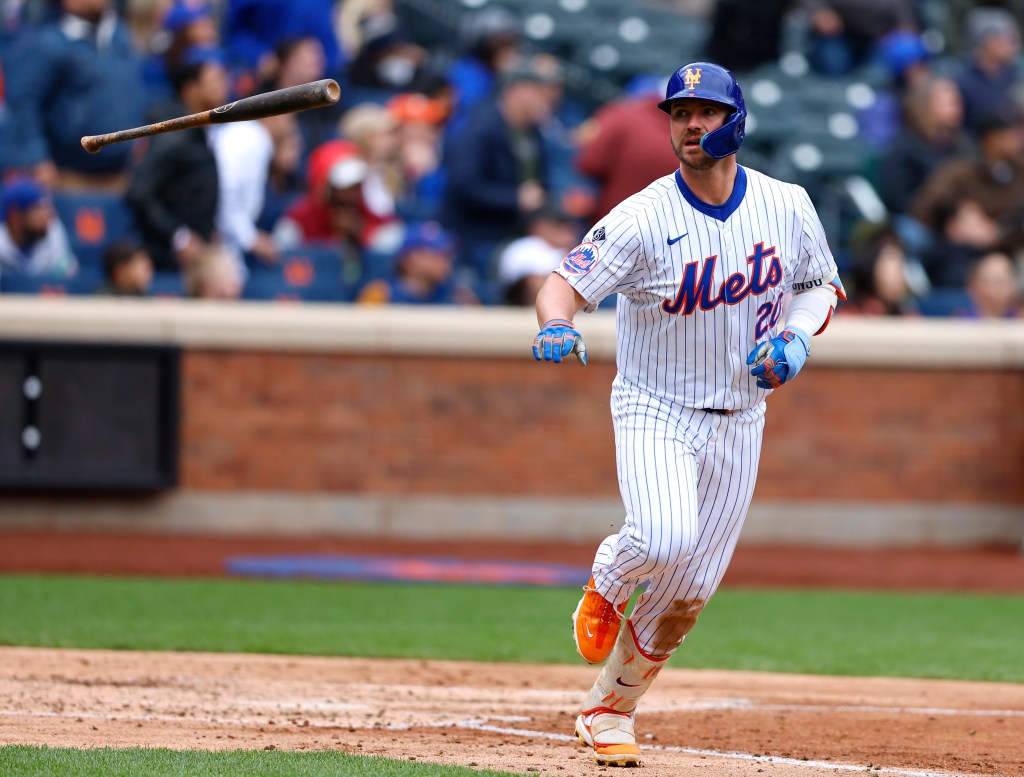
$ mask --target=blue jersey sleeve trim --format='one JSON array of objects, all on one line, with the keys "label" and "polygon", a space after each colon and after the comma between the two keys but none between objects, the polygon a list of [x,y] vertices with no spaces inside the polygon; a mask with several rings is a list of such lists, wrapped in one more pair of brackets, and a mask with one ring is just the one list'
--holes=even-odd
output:
[{"label": "blue jersey sleeve trim", "polygon": [[736,178],[733,190],[727,201],[720,206],[714,206],[700,200],[689,188],[683,179],[679,170],[675,171],[675,180],[682,195],[693,208],[708,216],[724,222],[734,213],[742,202],[747,188],[747,176],[744,168],[738,165]]}]

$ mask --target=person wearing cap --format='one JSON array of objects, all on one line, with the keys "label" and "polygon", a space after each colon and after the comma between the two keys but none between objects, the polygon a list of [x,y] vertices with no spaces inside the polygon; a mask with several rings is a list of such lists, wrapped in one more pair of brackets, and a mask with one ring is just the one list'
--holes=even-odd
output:
[{"label": "person wearing cap", "polygon": [[443,98],[414,93],[404,93],[389,100],[386,106],[398,125],[399,157],[405,183],[407,188],[401,206],[404,212],[413,212],[424,217],[435,218],[439,210],[445,182],[441,164],[442,156],[442,128],[448,114],[448,105]]},{"label": "person wearing cap", "polygon": [[493,98],[499,87],[500,74],[514,64],[522,55],[522,23],[510,10],[493,5],[463,16],[459,33],[459,44],[463,54],[448,66],[445,76],[452,86],[454,99],[447,127],[447,140],[457,137],[466,126],[475,107],[483,101]]},{"label": "person wearing cap", "polygon": [[1024,115],[1012,104],[1005,104],[982,118],[977,125],[978,151],[975,155],[955,158],[942,164],[924,183],[912,201],[910,212],[915,219],[937,235],[942,231],[943,216],[948,209],[948,203],[963,199],[974,200],[985,215],[999,226],[999,246],[1012,253],[1024,248]]},{"label": "person wearing cap", "polygon": [[15,178],[5,184],[0,195],[0,272],[34,276],[47,275],[65,278],[76,274],[78,265],[70,246],[66,230],[56,215],[48,192],[30,177]]},{"label": "person wearing cap", "polygon": [[61,13],[55,20],[20,35],[4,58],[12,123],[9,164],[32,171],[33,176],[47,187],[64,189],[103,188],[121,193],[127,183],[133,145],[126,143],[112,145],[99,154],[88,154],[79,143],[82,136],[100,134],[144,124],[149,100],[144,83],[140,58],[135,50],[128,29],[119,18],[112,0],[61,0]]},{"label": "person wearing cap", "polygon": [[289,207],[273,227],[273,236],[281,248],[292,248],[307,242],[330,243],[337,246],[357,264],[361,261],[362,252],[367,249],[394,248],[395,243],[389,228],[396,223],[392,217],[383,217],[371,209],[366,200],[364,186],[369,169],[356,144],[348,140],[332,140],[317,147],[310,155],[307,167],[307,191]]},{"label": "person wearing cap", "polygon": [[509,243],[499,254],[497,274],[504,304],[516,306],[531,306],[535,304],[537,294],[549,275],[558,267],[564,257],[579,241],[581,234],[575,221],[555,200],[532,212],[527,218],[527,234]]},{"label": "person wearing cap", "polygon": [[220,34],[211,6],[204,0],[175,0],[165,11],[161,19],[161,33],[153,38],[153,52],[144,62],[144,73],[150,88],[158,90],[164,99],[172,99],[173,95],[170,80],[170,73],[179,67],[185,53],[194,47],[217,47],[220,43]]},{"label": "person wearing cap", "polygon": [[362,304],[457,305],[478,303],[471,290],[453,281],[454,238],[435,221],[409,223],[398,253],[392,277],[372,281],[363,288],[356,301]]},{"label": "person wearing cap", "polygon": [[[134,171],[126,199],[133,213],[143,243],[158,270],[187,270],[196,274],[195,263],[229,263],[233,267],[213,272],[218,277],[227,276],[231,268],[240,279],[243,269],[224,248],[216,223],[219,201],[219,180],[216,159],[210,143],[210,126],[158,135],[152,138],[145,154]],[[208,111],[229,101],[228,80],[221,52],[216,48],[196,47],[185,53],[180,67],[170,74],[180,103],[174,109],[180,115]]]},{"label": "person wearing cap", "polygon": [[808,16],[808,56],[812,69],[826,76],[843,76],[867,62],[875,52],[880,41],[893,32],[899,30],[913,30],[918,27],[913,0],[799,0],[797,4]]},{"label": "person wearing cap", "polygon": [[460,247],[460,262],[482,279],[489,279],[496,250],[501,243],[520,234],[522,217],[543,204],[550,190],[548,153],[539,128],[554,113],[553,92],[550,88],[550,73],[537,68],[527,59],[522,59],[502,74],[502,90],[495,102],[481,106],[465,129],[454,141],[457,152],[446,154],[444,164],[448,179],[441,211],[441,222],[456,234]]},{"label": "person wearing cap", "polygon": [[1017,63],[1021,45],[1019,24],[1012,14],[1001,8],[974,8],[967,15],[965,21],[970,55],[955,78],[963,97],[966,127],[977,134],[981,120],[1014,99],[1014,91],[1020,86],[1020,70]]}]

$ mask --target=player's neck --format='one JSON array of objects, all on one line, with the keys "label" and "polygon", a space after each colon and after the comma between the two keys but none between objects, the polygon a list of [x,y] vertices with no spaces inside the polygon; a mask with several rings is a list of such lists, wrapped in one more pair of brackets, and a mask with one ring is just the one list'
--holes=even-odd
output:
[{"label": "player's neck", "polygon": [[737,164],[735,155],[731,155],[721,160],[711,168],[704,170],[695,170],[681,164],[680,171],[682,178],[693,194],[704,203],[713,206],[721,206],[728,201],[733,192],[737,174]]}]

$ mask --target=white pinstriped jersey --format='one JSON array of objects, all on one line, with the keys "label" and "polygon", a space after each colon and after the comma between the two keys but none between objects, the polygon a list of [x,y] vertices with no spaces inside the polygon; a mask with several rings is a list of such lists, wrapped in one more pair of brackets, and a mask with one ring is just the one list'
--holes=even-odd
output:
[{"label": "white pinstriped jersey", "polygon": [[771,391],[759,389],[744,360],[756,344],[777,335],[786,296],[795,283],[830,282],[838,272],[815,210],[805,190],[739,165],[733,194],[722,207],[703,204],[689,189],[678,172],[662,177],[618,205],[589,231],[586,241],[567,255],[557,271],[588,301],[588,312],[609,294],[617,293],[617,367],[621,377],[648,393],[687,408],[746,409],[758,405]]}]

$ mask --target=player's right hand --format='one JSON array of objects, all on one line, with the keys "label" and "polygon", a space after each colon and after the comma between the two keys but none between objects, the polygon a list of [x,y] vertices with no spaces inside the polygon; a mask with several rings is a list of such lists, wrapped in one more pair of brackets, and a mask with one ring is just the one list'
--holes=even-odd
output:
[{"label": "player's right hand", "polygon": [[573,328],[572,322],[562,319],[553,319],[545,323],[533,342],[533,353],[536,361],[551,361],[558,363],[571,353],[575,353],[580,364],[587,365],[587,354],[585,344],[579,332]]}]

